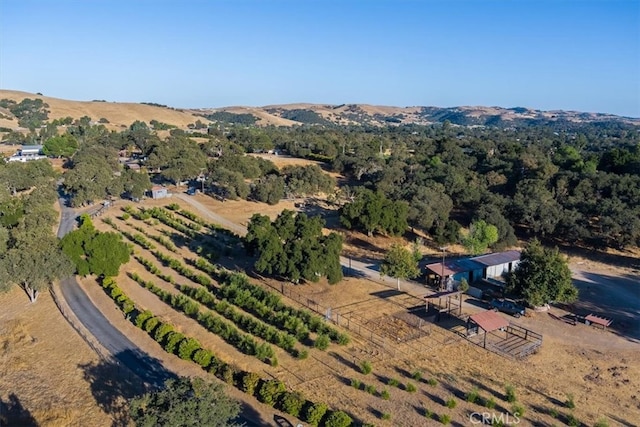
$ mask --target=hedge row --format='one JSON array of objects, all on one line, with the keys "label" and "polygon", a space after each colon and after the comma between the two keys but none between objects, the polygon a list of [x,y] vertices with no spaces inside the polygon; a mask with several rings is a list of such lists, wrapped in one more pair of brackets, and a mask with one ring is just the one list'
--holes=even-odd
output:
[{"label": "hedge row", "polygon": [[[294,348],[297,341],[296,337],[289,334],[281,332],[272,326],[251,316],[235,310],[233,306],[226,302],[217,300],[213,294],[209,292],[204,288],[196,288],[185,285],[175,287],[183,294],[197,301],[231,321],[242,330],[251,334],[259,337],[270,343],[274,344],[298,358],[306,358],[307,353]],[[140,256],[135,256],[136,260],[142,264],[150,273],[171,284],[176,285],[176,280],[172,277],[164,274],[156,267],[154,263]],[[146,282],[135,273],[128,273],[129,277],[144,287],[150,290],[166,302],[172,303],[168,300],[171,294],[157,287],[150,282]]]},{"label": "hedge row", "polygon": [[250,282],[246,276],[238,273],[230,273],[227,277],[222,286],[222,290],[224,297],[248,310],[255,311],[260,318],[260,313],[269,316],[269,314],[279,316],[274,320],[280,323],[284,320],[290,323],[290,327],[297,328],[298,323],[306,325],[310,331],[323,335],[327,335],[334,342],[344,345],[349,342],[349,337],[326,323],[322,317],[313,314],[306,310],[293,308],[283,303],[278,295]]},{"label": "hedge row", "polygon": [[253,336],[243,333],[238,329],[211,312],[201,312],[196,302],[184,295],[170,293],[165,291],[149,281],[145,281],[135,273],[127,273],[129,277],[147,289],[173,308],[182,312],[194,319],[209,331],[219,336],[226,342],[245,354],[253,356],[264,362],[277,366],[277,361],[273,349],[268,343],[259,343]]},{"label": "hedge row", "polygon": [[[134,209],[131,205],[127,205],[122,208],[122,210],[128,213],[138,220],[145,221],[151,218],[155,218],[164,224],[186,235],[191,238],[196,238],[198,235],[197,231],[184,224],[185,222],[181,220],[178,220],[166,210],[161,208],[139,209]],[[196,223],[195,225],[199,227]]]},{"label": "hedge row", "polygon": [[182,293],[201,303],[236,324],[240,329],[259,337],[283,349],[295,357],[306,358],[307,352],[302,352],[295,348],[297,341],[296,337],[288,333],[279,331],[274,327],[249,315],[247,315],[235,309],[232,305],[225,301],[218,301],[212,294],[202,287],[198,288],[185,285],[180,285],[179,289]]},{"label": "hedge row", "polygon": [[172,252],[177,252],[177,248],[169,239],[162,236],[152,234],[147,232],[144,228],[134,225],[133,228],[140,233],[153,240],[163,246],[167,249]]},{"label": "hedge row", "polygon": [[157,251],[151,251],[153,255],[166,266],[170,267],[172,269],[181,275],[195,282],[207,287],[212,286],[212,282],[210,278],[202,274],[198,274],[193,270],[187,267],[179,260],[164,254],[156,250]]},{"label": "hedge row", "polygon": [[203,219],[196,214],[185,209],[181,209],[179,205],[175,203],[170,204],[166,208],[175,212],[192,221],[204,227],[208,228],[212,231],[221,233],[241,241],[241,237],[237,234],[217,224],[208,222]]},{"label": "hedge row", "polygon": [[325,403],[315,403],[305,399],[301,393],[286,390],[285,386],[281,381],[273,379],[267,380],[263,379],[256,373],[242,370],[217,358],[210,350],[202,348],[197,340],[175,331],[172,325],[163,321],[148,311],[139,311],[131,300],[122,293],[112,278],[105,278],[102,283],[105,290],[116,302],[121,309],[125,307],[130,310],[125,313],[137,327],[144,330],[168,352],[175,354],[186,360],[191,360],[220,379],[267,404],[275,407],[313,426],[336,427],[350,427],[353,423],[352,419],[342,411],[330,411]]},{"label": "hedge row", "polygon": [[307,339],[310,331],[323,335],[327,335],[333,341],[343,345],[349,343],[349,337],[328,325],[321,317],[313,314],[308,311],[294,308],[283,303],[278,295],[251,283],[245,275],[220,268],[201,258],[190,264],[212,276],[221,283],[220,289],[215,289],[210,285],[206,285],[210,290],[214,291],[219,298],[225,298],[237,306],[270,324],[296,335],[300,341]]}]

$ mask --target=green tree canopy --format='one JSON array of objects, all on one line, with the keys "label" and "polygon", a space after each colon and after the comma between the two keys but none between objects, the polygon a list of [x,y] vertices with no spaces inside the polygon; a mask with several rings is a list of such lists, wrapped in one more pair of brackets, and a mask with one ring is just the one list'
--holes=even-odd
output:
[{"label": "green tree canopy", "polygon": [[340,221],[347,229],[359,229],[366,232],[371,236],[374,232],[387,233],[394,235],[400,235],[404,233],[407,227],[408,206],[406,202],[402,201],[391,201],[380,192],[376,192],[366,189],[360,189],[357,194],[353,202],[347,204],[340,209]]},{"label": "green tree canopy", "polygon": [[116,276],[121,265],[129,261],[130,257],[130,248],[122,239],[121,234],[110,232],[103,233],[95,230],[89,216],[85,214],[81,216],[81,224],[79,228],[65,235],[60,244],[63,251],[75,264],[77,273],[81,275],[94,274],[100,276]]},{"label": "green tree canopy", "polygon": [[463,239],[463,243],[467,250],[473,255],[477,255],[485,252],[488,248],[490,246],[494,244],[498,241],[499,235],[497,227],[487,223],[482,219],[471,224],[468,234]]},{"label": "green tree canopy", "polygon": [[70,157],[78,150],[78,142],[75,137],[67,133],[62,135],[52,137],[46,140],[43,146],[43,151],[45,155],[59,157]]},{"label": "green tree canopy", "polygon": [[166,381],[164,389],[155,392],[151,392],[135,398],[130,403],[130,416],[137,427],[199,427],[203,426],[212,427],[228,427],[240,425],[233,422],[240,412],[239,403],[227,396],[221,384],[207,382],[200,378],[191,378],[182,377]]},{"label": "green tree canopy", "polygon": [[0,273],[0,290],[7,290],[13,284],[19,285],[27,294],[31,302],[36,302],[40,292],[49,288],[54,281],[65,277],[73,273],[73,265],[69,259],[58,247],[58,240],[52,236],[44,238],[32,239],[15,243],[0,259],[0,269],[4,272],[5,278]]},{"label": "green tree canopy", "polygon": [[342,237],[335,233],[324,236],[322,232],[324,221],[319,217],[308,217],[302,213],[296,215],[293,211],[285,210],[272,223],[267,216],[256,214],[251,218],[245,240],[245,245],[249,253],[259,255],[254,267],[257,271],[270,274],[278,274],[296,283],[301,279],[314,282],[318,281],[321,276],[326,276],[330,284],[338,283],[342,278],[342,270],[339,259],[342,248]]},{"label": "green tree canopy", "polygon": [[417,252],[413,252],[395,243],[387,252],[383,261],[380,267],[381,274],[387,275],[396,278],[398,290],[400,290],[400,279],[405,279],[417,277],[420,272],[418,267],[419,255]]},{"label": "green tree canopy", "polygon": [[507,282],[509,290],[522,297],[532,306],[540,306],[550,302],[560,302],[571,303],[577,299],[578,291],[572,282],[571,275],[566,258],[560,254],[557,248],[553,249],[544,248],[537,239],[533,239],[522,252],[520,262],[509,277]]}]

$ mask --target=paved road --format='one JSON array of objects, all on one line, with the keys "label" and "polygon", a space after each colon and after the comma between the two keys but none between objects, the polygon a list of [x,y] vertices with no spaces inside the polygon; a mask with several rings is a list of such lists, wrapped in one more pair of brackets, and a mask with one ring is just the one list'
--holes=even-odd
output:
[{"label": "paved road", "polygon": [[[137,346],[110,323],[102,313],[98,310],[78,284],[76,278],[72,276],[61,281],[60,288],[62,296],[81,323],[86,327],[102,346],[110,352],[113,357],[131,370],[145,382],[154,386],[159,386],[172,375],[160,365],[153,363],[149,357],[140,350]],[[62,212],[60,225],[58,231],[58,237],[62,237],[73,229],[75,224],[77,215],[74,210],[65,206],[65,200],[61,198],[60,204]]]}]

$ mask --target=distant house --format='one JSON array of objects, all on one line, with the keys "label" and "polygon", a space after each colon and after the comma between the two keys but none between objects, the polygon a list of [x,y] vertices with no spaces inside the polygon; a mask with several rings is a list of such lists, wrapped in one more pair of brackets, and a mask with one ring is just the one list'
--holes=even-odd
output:
[{"label": "distant house", "polygon": [[153,186],[150,193],[151,193],[151,197],[154,199],[158,199],[165,198],[168,196],[168,192],[166,187],[158,186]]},{"label": "distant house", "polygon": [[125,163],[125,167],[129,169],[134,171],[139,172],[141,168],[139,163],[135,162],[127,162],[129,163]]},{"label": "distant house", "polygon": [[24,145],[17,153],[6,159],[6,161],[10,162],[14,162],[16,161],[21,162],[25,162],[33,160],[37,160],[47,158],[43,153],[43,145]]}]

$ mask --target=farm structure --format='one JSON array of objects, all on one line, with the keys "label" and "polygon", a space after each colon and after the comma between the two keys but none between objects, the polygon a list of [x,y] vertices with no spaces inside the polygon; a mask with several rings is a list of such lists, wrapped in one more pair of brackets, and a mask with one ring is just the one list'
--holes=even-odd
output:
[{"label": "farm structure", "polygon": [[467,320],[467,338],[472,342],[482,347],[498,354],[517,359],[521,359],[536,352],[542,344],[542,335],[521,326],[512,323],[498,313],[493,311],[486,311],[470,316]]},{"label": "farm structure", "polygon": [[153,186],[150,192],[153,199],[160,199],[168,197],[168,191],[166,187],[158,186]]},{"label": "farm structure", "polygon": [[25,162],[33,160],[37,160],[47,158],[43,153],[43,145],[24,145],[17,153],[6,159],[8,163],[17,161],[20,162]]},{"label": "farm structure", "polygon": [[471,284],[483,280],[498,281],[507,273],[513,271],[519,262],[520,258],[520,251],[511,250],[502,252],[488,254],[474,257],[429,264],[426,266],[427,272],[427,283],[430,284],[440,283],[442,277],[446,290],[452,291],[457,283],[464,279]]}]

